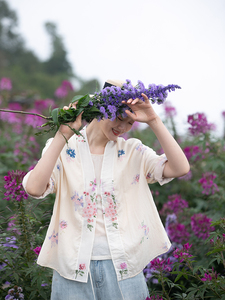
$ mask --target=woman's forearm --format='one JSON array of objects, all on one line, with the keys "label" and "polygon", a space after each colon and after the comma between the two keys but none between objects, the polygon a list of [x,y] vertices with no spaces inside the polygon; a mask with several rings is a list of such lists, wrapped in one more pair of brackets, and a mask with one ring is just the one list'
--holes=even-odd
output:
[{"label": "woman's forearm", "polygon": [[168,161],[165,166],[163,176],[166,177],[179,177],[184,175],[189,172],[190,168],[188,161],[185,155],[179,145],[170,133],[161,120],[158,116],[156,118],[148,123],[152,130],[155,134],[160,144],[163,149]]}]

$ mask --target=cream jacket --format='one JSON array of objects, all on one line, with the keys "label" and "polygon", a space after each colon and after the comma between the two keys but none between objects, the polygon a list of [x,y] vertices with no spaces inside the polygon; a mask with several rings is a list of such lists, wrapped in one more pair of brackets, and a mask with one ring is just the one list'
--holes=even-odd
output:
[{"label": "cream jacket", "polygon": [[[101,188],[102,206],[107,236],[112,259],[118,280],[129,278],[134,276],[141,272],[150,261],[159,255],[168,251],[171,245],[161,221],[151,194],[148,184],[157,182],[161,185],[173,179],[162,179],[163,170],[166,159],[165,155],[158,156],[152,149],[143,145],[139,140],[131,138],[126,141],[122,138],[118,138],[116,142],[109,141],[106,146],[104,154],[101,176]],[[96,198],[96,188],[95,174],[86,134],[85,127],[82,132],[83,137],[74,135],[63,149],[54,168],[49,184],[49,188],[41,198],[50,193],[56,193],[52,217],[37,263],[42,266],[54,269],[62,276],[68,279],[83,282],[87,282],[94,237],[97,211]],[[24,178],[23,185],[26,190],[26,183],[31,170]],[[43,151],[44,152],[50,144],[52,139],[50,139]]]}]

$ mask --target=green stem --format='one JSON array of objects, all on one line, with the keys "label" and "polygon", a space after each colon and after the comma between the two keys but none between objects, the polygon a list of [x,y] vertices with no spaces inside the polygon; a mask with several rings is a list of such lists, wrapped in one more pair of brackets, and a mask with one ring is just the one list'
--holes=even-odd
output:
[{"label": "green stem", "polygon": [[31,245],[30,246],[29,240],[29,236],[27,228],[28,224],[26,224],[27,219],[25,213],[25,209],[24,204],[22,199],[19,203],[19,207],[20,213],[19,219],[21,230],[22,235],[24,238],[24,254],[26,257],[28,263],[31,259],[29,254]]},{"label": "green stem", "polygon": [[165,295],[166,299],[170,300],[170,298],[165,288],[164,282],[163,279],[163,275],[160,271],[160,276],[161,278],[160,279],[162,287],[163,293]]},{"label": "green stem", "polygon": [[51,117],[47,117],[40,114],[30,112],[20,111],[14,110],[4,109],[0,109],[0,111],[5,112],[16,113],[25,114],[38,116],[46,120],[50,120],[53,118]]}]

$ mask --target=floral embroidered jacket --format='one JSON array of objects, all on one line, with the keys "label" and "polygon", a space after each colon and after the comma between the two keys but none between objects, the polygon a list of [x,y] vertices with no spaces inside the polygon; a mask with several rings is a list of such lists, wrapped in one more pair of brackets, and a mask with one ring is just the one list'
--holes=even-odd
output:
[{"label": "floral embroidered jacket", "polygon": [[[105,149],[101,174],[101,192],[103,213],[108,241],[112,259],[117,275],[118,280],[124,279],[138,275],[148,263],[157,256],[168,251],[171,245],[161,221],[151,194],[148,184],[158,181],[161,185],[173,179],[162,179],[162,173],[166,159],[165,155],[158,156],[151,148],[144,146],[139,140],[131,138],[126,141],[122,138],[118,138],[117,142],[109,141]],[[83,137],[74,135],[63,149],[57,161],[49,183],[49,188],[41,198],[50,193],[56,193],[52,217],[37,263],[43,266],[57,270],[59,274],[65,278],[82,282],[87,282],[94,237],[97,209],[96,205],[95,174],[86,134],[85,127],[82,132]],[[23,185],[26,190],[26,183],[31,170],[24,178]],[[51,142],[50,138],[43,152]]]}]

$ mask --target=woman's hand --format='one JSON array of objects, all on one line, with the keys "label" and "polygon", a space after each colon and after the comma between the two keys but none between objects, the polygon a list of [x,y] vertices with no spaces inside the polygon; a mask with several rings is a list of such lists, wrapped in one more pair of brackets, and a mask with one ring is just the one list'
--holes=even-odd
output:
[{"label": "woman's hand", "polygon": [[[73,136],[74,132],[74,131],[70,129],[70,127],[78,131],[80,128],[82,124],[82,119],[81,121],[82,114],[82,112],[76,119],[74,122],[66,123],[70,126],[62,125],[60,126],[59,131],[59,132],[65,136],[67,140]],[[72,103],[68,106],[64,106],[63,109],[66,110],[67,110],[72,107],[75,109],[76,109],[76,106],[77,102],[73,103],[72,105]]]},{"label": "woman's hand", "polygon": [[128,105],[131,109],[133,112],[133,113],[128,110],[125,111],[129,117],[135,121],[142,122],[144,122],[148,124],[155,120],[158,116],[155,112],[148,98],[145,94],[142,93],[142,95],[144,99],[144,101],[138,98],[134,99],[130,99],[126,101],[122,101],[123,103]]}]

